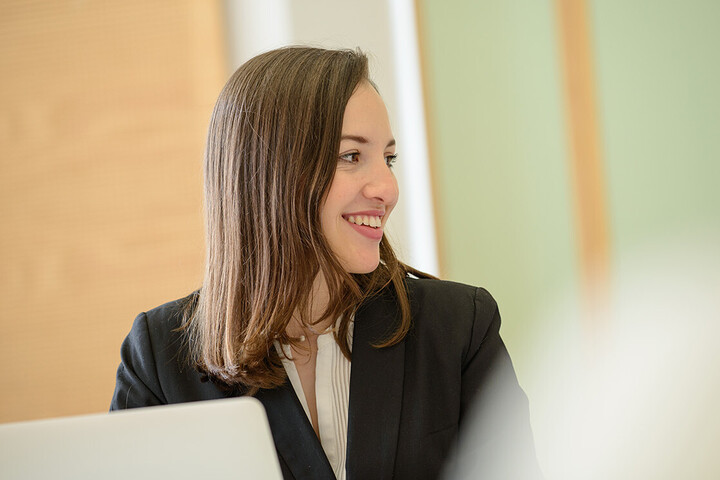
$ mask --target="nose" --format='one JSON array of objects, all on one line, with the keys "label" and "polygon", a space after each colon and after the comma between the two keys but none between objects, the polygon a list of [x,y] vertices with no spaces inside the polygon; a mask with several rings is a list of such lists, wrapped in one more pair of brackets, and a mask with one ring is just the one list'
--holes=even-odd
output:
[{"label": "nose", "polygon": [[384,155],[379,160],[371,162],[363,191],[363,193],[367,198],[376,200],[383,204],[392,206],[397,203],[399,192],[398,184],[395,176],[392,170],[387,164]]}]

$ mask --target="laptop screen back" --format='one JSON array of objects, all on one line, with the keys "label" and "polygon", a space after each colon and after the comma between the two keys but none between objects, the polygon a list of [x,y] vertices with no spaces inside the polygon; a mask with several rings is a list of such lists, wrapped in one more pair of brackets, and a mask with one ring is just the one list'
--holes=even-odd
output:
[{"label": "laptop screen back", "polygon": [[46,478],[82,480],[113,479],[207,479],[222,478],[283,479],[264,408],[256,399],[245,397],[129,410],[110,413],[0,425],[0,478],[21,480]]}]

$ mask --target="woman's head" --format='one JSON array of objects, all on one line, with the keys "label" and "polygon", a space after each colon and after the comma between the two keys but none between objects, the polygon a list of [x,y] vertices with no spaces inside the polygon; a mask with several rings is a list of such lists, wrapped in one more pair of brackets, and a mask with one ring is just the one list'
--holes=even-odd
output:
[{"label": "woman's head", "polygon": [[[397,200],[397,185],[388,164],[394,159],[394,142],[384,105],[368,78],[367,58],[359,51],[290,47],[263,53],[241,66],[223,88],[211,117],[205,160],[205,185],[207,248],[206,273],[198,304],[190,323],[190,332],[196,337],[195,354],[202,368],[223,380],[261,386],[278,383],[284,374],[281,367],[270,361],[273,339],[287,340],[285,330],[292,316],[299,313],[303,322],[350,317],[358,303],[392,281],[395,286],[405,273],[376,223],[379,219],[382,228]],[[307,319],[312,305],[312,286],[319,273],[326,282],[330,299],[321,318]],[[339,329],[338,338],[345,339],[347,321]],[[340,345],[349,356],[349,346],[344,339]]]},{"label": "woman's head", "polygon": [[[322,235],[318,213],[335,173],[345,107],[354,90],[368,76],[367,59],[363,54],[349,50],[339,51],[299,47],[291,47],[268,52],[252,59],[238,69],[221,92],[211,119],[205,164],[205,185],[208,241],[227,259],[240,255],[246,263],[252,258],[259,259],[258,268],[282,269],[283,264],[319,265],[314,257],[329,253]],[[277,274],[293,274],[289,270]]]}]

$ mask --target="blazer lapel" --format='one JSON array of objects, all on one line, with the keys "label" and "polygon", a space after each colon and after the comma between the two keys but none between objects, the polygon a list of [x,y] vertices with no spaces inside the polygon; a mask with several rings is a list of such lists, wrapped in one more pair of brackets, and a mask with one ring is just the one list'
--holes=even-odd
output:
[{"label": "blazer lapel", "polygon": [[405,342],[386,348],[379,349],[373,346],[389,337],[400,321],[396,303],[389,296],[379,296],[362,305],[355,316],[348,421],[348,433],[346,467],[347,479],[390,479],[393,474],[400,420],[403,387]]},{"label": "blazer lapel", "polygon": [[285,384],[277,388],[259,391],[255,396],[264,405],[268,418],[276,448],[278,452],[296,480],[335,479],[334,474],[320,443],[295,393],[290,381],[286,379]]}]

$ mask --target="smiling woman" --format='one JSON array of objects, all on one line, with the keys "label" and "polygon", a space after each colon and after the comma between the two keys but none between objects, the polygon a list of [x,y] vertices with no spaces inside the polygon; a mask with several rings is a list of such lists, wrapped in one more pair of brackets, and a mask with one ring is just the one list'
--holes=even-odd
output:
[{"label": "smiling woman", "polygon": [[[368,77],[367,58],[358,51],[289,47],[264,53],[241,66],[222,90],[211,118],[205,160],[205,189],[207,250],[205,280],[197,293],[139,315],[123,346],[111,410],[254,394],[265,406],[285,478],[436,478],[477,393],[500,390],[505,404],[516,407],[496,416],[492,424],[512,439],[513,458],[534,461],[527,405],[499,332],[500,319],[494,299],[483,289],[436,280],[398,261],[382,230],[398,199],[398,186],[391,167],[396,158],[395,144],[384,103]],[[478,446],[478,455],[493,456],[501,442]]]}]

